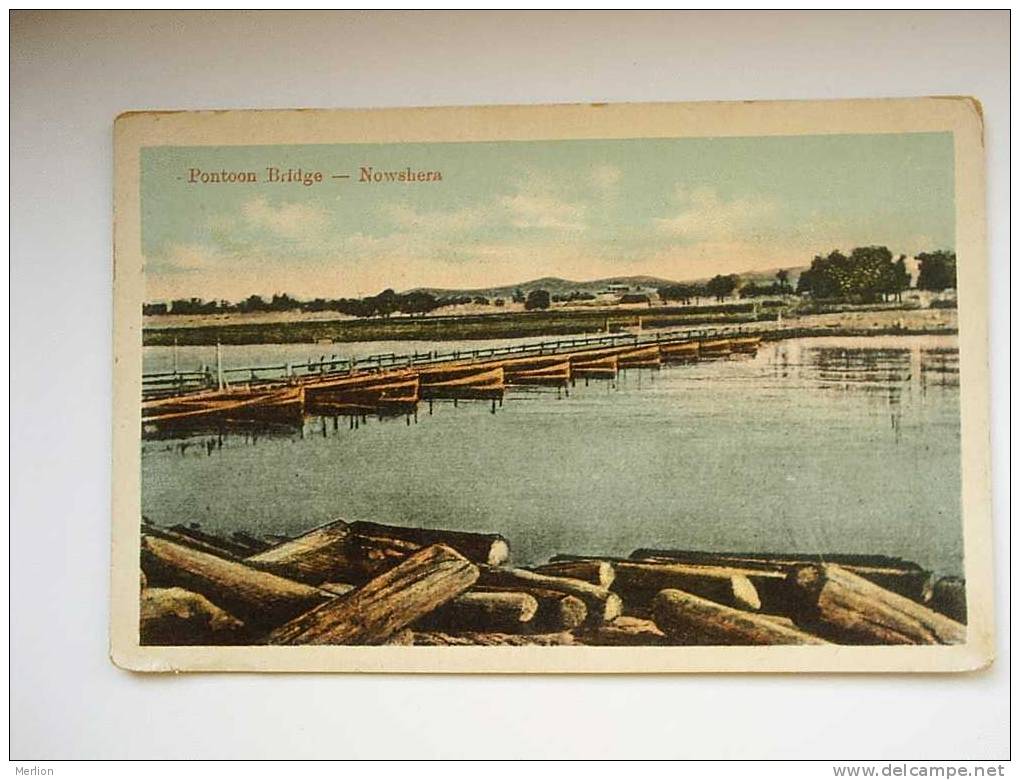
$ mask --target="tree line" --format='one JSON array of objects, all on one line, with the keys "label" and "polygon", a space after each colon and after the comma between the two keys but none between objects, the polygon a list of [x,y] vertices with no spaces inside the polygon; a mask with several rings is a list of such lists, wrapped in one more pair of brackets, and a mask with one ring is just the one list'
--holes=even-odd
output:
[{"label": "tree line", "polygon": [[493,304],[499,306],[505,305],[503,299],[491,300],[483,296],[458,296],[438,297],[426,292],[397,293],[390,288],[376,295],[359,298],[348,298],[300,300],[285,294],[274,294],[269,300],[258,295],[252,295],[238,303],[224,300],[206,300],[199,298],[174,299],[168,303],[147,303],[143,305],[143,314],[202,314],[300,311],[305,312],[333,311],[357,317],[388,317],[395,313],[414,314],[424,314],[440,308],[473,303],[484,305]]},{"label": "tree line", "polygon": [[[722,301],[736,294],[743,298],[796,294],[819,299],[854,300],[864,302],[893,299],[902,301],[902,293],[911,286],[911,276],[906,269],[906,256],[902,254],[894,260],[891,251],[885,246],[856,247],[847,255],[837,249],[824,256],[815,256],[809,268],[803,271],[793,287],[788,270],[780,269],[771,283],[745,282],[737,275],[718,275],[702,284],[669,285],[658,289],[662,302],[675,301],[686,305],[700,298],[711,298]],[[956,254],[950,251],[939,250],[917,254],[918,270],[917,289],[939,291],[956,287]]]},{"label": "tree line", "polygon": [[[911,277],[906,268],[906,255],[895,258],[886,246],[856,247],[847,255],[837,249],[824,256],[815,256],[809,268],[802,272],[794,288],[788,269],[780,269],[771,283],[745,282],[737,274],[717,275],[704,283],[666,285],[656,290],[663,303],[675,302],[687,305],[702,298],[713,298],[720,302],[735,295],[744,298],[797,294],[819,299],[857,300],[864,302],[902,298],[902,292],[910,287]],[[309,312],[333,311],[361,318],[390,316],[396,313],[420,315],[445,307],[468,304],[505,306],[504,299],[465,295],[440,297],[421,291],[402,293],[387,289],[377,295],[357,298],[299,300],[286,294],[275,294],[269,300],[255,294],[239,302],[196,298],[176,299],[168,303],[143,303],[143,314],[201,314],[298,311]],[[919,254],[917,289],[939,291],[956,287],[956,252],[938,250]],[[511,297],[515,303],[523,303],[526,310],[545,310],[553,303],[595,299],[593,294],[581,291],[552,295],[547,290],[532,290],[526,294],[518,288]]]}]

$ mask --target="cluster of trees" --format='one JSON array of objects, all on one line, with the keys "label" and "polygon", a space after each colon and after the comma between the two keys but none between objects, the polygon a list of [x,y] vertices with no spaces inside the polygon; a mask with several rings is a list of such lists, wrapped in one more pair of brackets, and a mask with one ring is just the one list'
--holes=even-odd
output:
[{"label": "cluster of trees", "polygon": [[657,291],[663,302],[675,301],[687,305],[700,298],[710,297],[722,301],[733,294],[740,286],[741,281],[739,275],[732,274],[728,275],[717,275],[704,284],[680,284],[661,287]]},{"label": "cluster of trees", "polygon": [[[268,300],[256,294],[236,303],[220,300],[206,301],[200,298],[176,299],[167,304],[163,303],[147,303],[143,305],[143,314],[198,314],[300,311],[310,312],[333,311],[357,317],[389,316],[398,312],[408,314],[423,314],[444,307],[471,303],[490,304],[490,300],[482,296],[467,296],[437,297],[425,292],[397,293],[390,288],[376,295],[363,298],[315,299],[307,301],[298,300],[286,294],[275,294]],[[498,306],[504,304],[501,298],[493,302]]]},{"label": "cluster of trees", "polygon": [[592,293],[576,290],[563,294],[557,294],[552,296],[552,301],[567,303],[578,301],[594,300],[597,297]]},{"label": "cluster of trees", "polygon": [[551,298],[549,291],[538,289],[528,293],[524,301],[524,308],[527,310],[542,310],[550,308]]},{"label": "cluster of trees", "polygon": [[923,253],[916,255],[919,262],[917,288],[926,290],[939,291],[956,287],[956,253],[947,251],[940,250],[928,253]]},{"label": "cluster of trees", "polygon": [[863,301],[885,300],[890,296],[901,299],[903,290],[908,288],[911,280],[905,265],[906,255],[901,255],[894,261],[890,250],[883,246],[855,247],[848,256],[837,250],[832,251],[826,256],[815,256],[809,269],[803,272],[798,281],[797,292],[819,298],[857,299]]}]

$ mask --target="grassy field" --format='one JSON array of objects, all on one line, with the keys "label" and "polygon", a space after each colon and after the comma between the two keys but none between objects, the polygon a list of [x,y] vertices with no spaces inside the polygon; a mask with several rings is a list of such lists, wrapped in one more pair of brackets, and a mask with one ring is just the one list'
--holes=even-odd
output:
[{"label": "grassy field", "polygon": [[350,320],[241,323],[180,327],[147,328],[143,330],[143,344],[147,346],[192,345],[233,344],[343,342],[420,340],[462,340],[552,336],[583,333],[610,332],[637,326],[640,317],[642,326],[651,328],[690,325],[737,323],[777,318],[774,311],[760,312],[756,318],[751,304],[737,304],[728,306],[674,307],[652,307],[640,309],[556,310],[473,315],[456,317],[432,317]]},{"label": "grassy field", "polygon": [[791,328],[798,321],[804,328],[847,329],[847,333],[916,331],[925,332],[948,332],[956,329],[956,308],[925,308],[914,304],[828,305],[820,306],[809,302],[783,306],[755,306],[749,302],[706,306],[666,306],[635,308],[559,309],[531,312],[518,311],[450,316],[396,317],[392,318],[234,322],[190,324],[178,327],[144,327],[143,344],[152,346],[189,345],[291,343],[391,341],[441,341],[555,336],[618,331],[639,326],[646,329],[691,326],[707,326],[776,321],[778,310]]}]

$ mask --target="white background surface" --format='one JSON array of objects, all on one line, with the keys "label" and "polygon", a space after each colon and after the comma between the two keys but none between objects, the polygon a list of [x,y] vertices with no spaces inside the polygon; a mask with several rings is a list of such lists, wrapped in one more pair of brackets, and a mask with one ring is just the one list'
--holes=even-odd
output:
[{"label": "white background surface", "polygon": [[[993,759],[1008,755],[1007,488],[1009,18],[1006,12],[963,13],[923,12],[380,14],[352,13],[28,13],[12,16],[11,499],[11,756],[24,761],[64,758],[619,757],[648,758]],[[931,94],[975,95],[983,102],[987,126],[992,334],[993,430],[998,590],[999,660],[988,672],[959,676],[768,676],[520,677],[260,675],[138,676],[116,669],[107,658],[110,469],[112,120],[125,109],[364,107],[512,103],[920,96]]]}]

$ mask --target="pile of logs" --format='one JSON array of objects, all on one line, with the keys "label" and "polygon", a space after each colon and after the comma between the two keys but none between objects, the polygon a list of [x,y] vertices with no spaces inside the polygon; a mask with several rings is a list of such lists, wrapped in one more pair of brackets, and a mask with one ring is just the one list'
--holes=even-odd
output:
[{"label": "pile of logs", "polygon": [[966,604],[963,580],[934,577],[915,564],[886,556],[817,556],[640,549],[626,559],[559,555],[546,564],[524,568],[510,566],[508,542],[500,535],[391,526],[338,520],[291,539],[259,538],[238,532],[228,537],[207,533],[194,524],[165,528],[142,524],[140,640],[148,645],[509,645],[686,645],[951,644],[965,642]]}]

